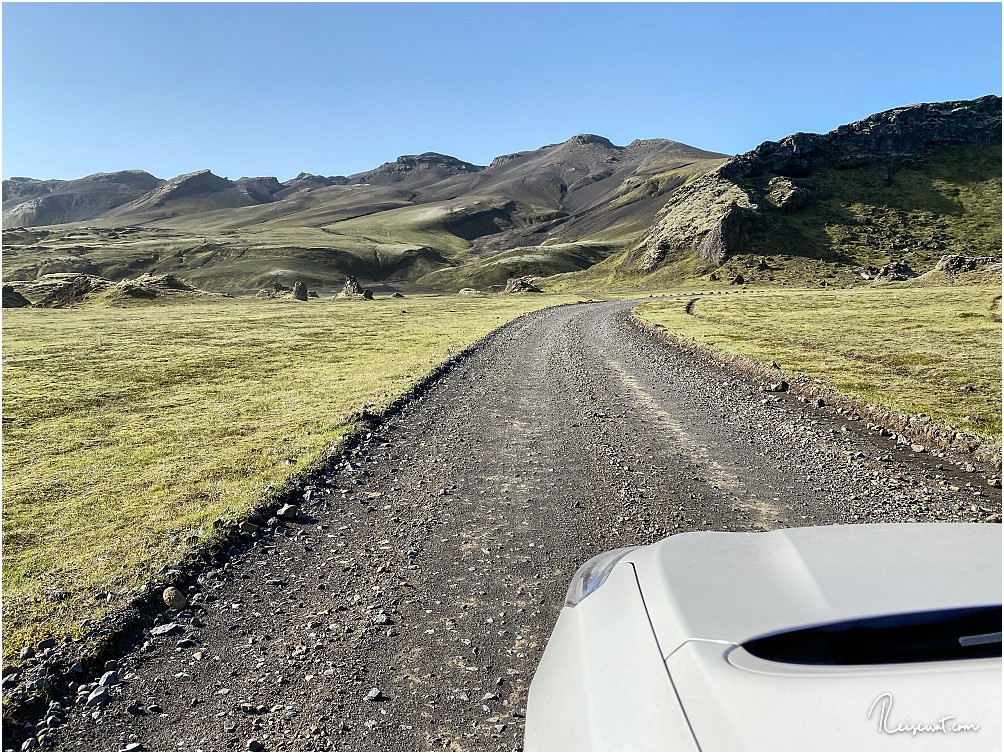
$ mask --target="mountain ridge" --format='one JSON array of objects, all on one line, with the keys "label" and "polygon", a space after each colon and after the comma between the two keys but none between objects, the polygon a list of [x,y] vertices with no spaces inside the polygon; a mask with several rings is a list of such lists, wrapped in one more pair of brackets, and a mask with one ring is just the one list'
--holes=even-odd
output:
[{"label": "mountain ridge", "polygon": [[5,184],[4,278],[29,281],[46,274],[78,272],[116,279],[145,273],[178,275],[202,289],[241,292],[299,279],[314,288],[336,285],[348,274],[368,281],[438,290],[504,285],[509,276],[536,275],[543,285],[560,288],[651,287],[701,278],[711,282],[846,285],[872,278],[887,266],[924,273],[945,254],[986,258],[1000,255],[1000,97],[989,95],[976,100],[927,103],[890,109],[822,134],[795,133],[731,158],[667,139],[638,139],[622,147],[596,134],[577,134],[562,142],[498,156],[485,167],[434,151],[404,156],[351,176],[322,176],[304,172],[284,182],[273,176],[243,177],[233,181],[202,170],[157,183],[149,192],[96,217],[63,225],[11,230],[7,218],[22,196],[51,189],[24,179]]}]

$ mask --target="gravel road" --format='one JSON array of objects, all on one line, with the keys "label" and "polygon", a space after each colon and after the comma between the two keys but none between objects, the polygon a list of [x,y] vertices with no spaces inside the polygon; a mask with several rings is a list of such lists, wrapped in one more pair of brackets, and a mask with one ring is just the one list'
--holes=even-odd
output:
[{"label": "gravel road", "polygon": [[299,521],[255,534],[252,547],[191,585],[194,607],[158,620],[179,625],[118,660],[109,702],[88,707],[70,698],[54,713],[47,749],[116,751],[127,746],[149,750],[510,750],[521,747],[527,689],[577,565],[601,551],[698,529],[742,531],[845,522],[936,520],[982,521],[1001,510],[1000,491],[937,456],[902,450],[862,425],[782,395],[767,394],[724,368],[693,360],[637,331],[628,321],[629,301],[568,306],[533,313],[505,327],[385,424],[303,504]]}]

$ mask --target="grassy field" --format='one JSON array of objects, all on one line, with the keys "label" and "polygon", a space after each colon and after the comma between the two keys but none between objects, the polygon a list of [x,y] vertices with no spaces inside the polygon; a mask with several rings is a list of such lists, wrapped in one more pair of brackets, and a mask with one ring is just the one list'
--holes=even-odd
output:
[{"label": "grassy field", "polygon": [[887,287],[870,289],[750,293],[698,300],[688,315],[685,301],[643,303],[637,310],[646,321],[666,327],[669,332],[762,362],[776,361],[783,369],[821,379],[839,391],[879,405],[911,413],[926,413],[942,424],[949,424],[1001,444],[1001,324],[990,319],[990,303],[1000,292],[999,287],[965,287],[916,289]]},{"label": "grassy field", "polygon": [[102,308],[3,310],[3,639],[5,663],[24,645],[46,636],[77,632],[80,622],[106,610],[103,592],[119,594],[141,582],[210,530],[213,519],[245,510],[260,500],[266,485],[276,485],[307,468],[345,435],[347,415],[370,402],[385,406],[444,359],[520,313],[573,299],[548,296],[468,299],[430,296],[368,302],[227,300],[123,309]]}]

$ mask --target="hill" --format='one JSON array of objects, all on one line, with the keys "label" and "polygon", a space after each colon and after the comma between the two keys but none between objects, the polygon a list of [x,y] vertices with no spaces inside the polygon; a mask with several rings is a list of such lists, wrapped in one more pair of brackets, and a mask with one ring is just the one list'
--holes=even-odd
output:
[{"label": "hill", "polygon": [[[348,274],[364,279],[458,289],[473,284],[504,284],[509,275],[544,274],[582,269],[634,242],[649,226],[668,196],[691,178],[719,164],[726,156],[663,139],[636,141],[622,147],[595,135],[578,135],[562,143],[498,157],[487,168],[437,153],[406,155],[362,174],[326,177],[304,173],[285,183],[271,176],[228,180],[205,170],[160,182],[151,190],[86,221],[14,230],[5,234],[4,274],[8,279],[29,280],[51,273],[83,273],[116,280],[141,274],[175,274],[206,290],[241,292],[300,279],[312,287],[335,287]],[[511,256],[505,265],[484,265],[485,260],[517,248],[531,253]],[[19,195],[10,195],[13,212]]]},{"label": "hill", "polygon": [[162,180],[142,171],[132,170],[109,173],[99,173],[75,180],[38,180],[30,178],[16,177],[3,181],[3,228],[23,226],[44,226],[91,220],[102,216],[115,208],[140,198],[163,184]]},{"label": "hill", "polygon": [[908,278],[933,269],[944,255],[1001,258],[1001,98],[991,95],[976,100],[914,105],[880,113],[822,135],[798,133],[735,157],[673,194],[647,233],[634,248],[589,270],[590,279],[640,282],[702,275],[739,282],[849,284],[879,277],[888,264],[896,271],[886,277]]}]

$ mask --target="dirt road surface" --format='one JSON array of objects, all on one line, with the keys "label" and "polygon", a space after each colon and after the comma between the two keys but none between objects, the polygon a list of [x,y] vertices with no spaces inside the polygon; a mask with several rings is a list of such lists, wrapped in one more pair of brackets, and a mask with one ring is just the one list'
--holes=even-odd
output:
[{"label": "dirt road surface", "polygon": [[195,607],[159,618],[178,627],[120,658],[108,703],[90,706],[67,699],[48,747],[66,750],[327,750],[511,750],[521,746],[528,687],[577,565],[603,550],[653,541],[674,533],[708,529],[743,531],[846,522],[933,520],[981,521],[1000,509],[1000,492],[935,456],[898,451],[894,443],[836,415],[760,389],[723,368],[695,361],[637,331],[628,320],[631,303],[615,302],[559,307],[526,316],[505,327],[383,426],[302,505],[303,520],[256,534],[251,548],[190,585]]}]

